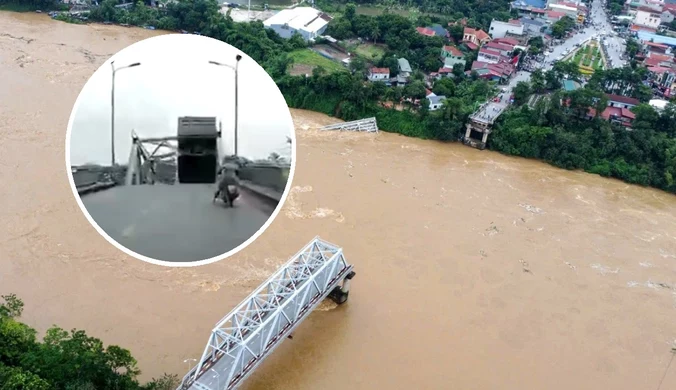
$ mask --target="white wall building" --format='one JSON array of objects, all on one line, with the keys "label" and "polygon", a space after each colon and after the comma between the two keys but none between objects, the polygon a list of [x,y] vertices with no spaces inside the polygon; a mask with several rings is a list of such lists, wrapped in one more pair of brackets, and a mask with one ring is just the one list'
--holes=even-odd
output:
[{"label": "white wall building", "polygon": [[548,6],[552,10],[565,13],[566,15],[574,20],[577,20],[578,12],[579,12],[577,8],[559,4],[552,4]]},{"label": "white wall building", "polygon": [[515,22],[505,22],[494,20],[492,20],[489,30],[489,33],[493,39],[505,37],[507,33],[510,33],[518,35],[523,35],[524,29],[523,23]]},{"label": "white wall building", "polygon": [[279,12],[270,18],[264,21],[264,26],[273,30],[283,38],[290,38],[297,33],[301,35],[307,42],[315,39],[323,34],[332,18],[321,11],[310,7],[298,7],[293,9],[286,9]]},{"label": "white wall building", "polygon": [[661,15],[658,11],[652,10],[648,8],[641,8],[637,10],[634,20],[634,23],[640,26],[656,29],[661,23]]}]

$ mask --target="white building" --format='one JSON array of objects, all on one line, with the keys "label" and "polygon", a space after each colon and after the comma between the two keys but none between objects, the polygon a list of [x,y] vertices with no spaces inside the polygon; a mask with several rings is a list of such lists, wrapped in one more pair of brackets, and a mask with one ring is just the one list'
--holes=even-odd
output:
[{"label": "white building", "polygon": [[634,20],[634,24],[641,26],[656,29],[661,23],[661,16],[660,12],[646,7],[640,7],[637,11]]},{"label": "white building", "polygon": [[573,20],[577,20],[578,12],[578,8],[560,4],[550,4],[549,7],[552,10],[564,13],[569,17],[573,19]]},{"label": "white building", "polygon": [[373,67],[369,69],[369,72],[368,77],[369,81],[389,81],[390,77],[390,72],[389,68],[381,68]]},{"label": "white building", "polygon": [[332,18],[321,11],[310,7],[299,7],[291,9],[286,9],[279,12],[270,18],[264,21],[264,26],[273,30],[283,38],[291,38],[294,34],[298,33],[307,41],[311,41],[322,35]]},{"label": "white building", "polygon": [[496,20],[492,20],[489,30],[489,33],[493,39],[505,37],[507,33],[518,35],[523,35],[524,31],[524,26],[518,20],[514,20],[509,22],[504,22]]}]

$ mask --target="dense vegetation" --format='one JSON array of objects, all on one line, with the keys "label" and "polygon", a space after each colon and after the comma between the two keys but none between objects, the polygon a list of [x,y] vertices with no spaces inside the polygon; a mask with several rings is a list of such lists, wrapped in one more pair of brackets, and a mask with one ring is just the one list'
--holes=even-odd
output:
[{"label": "dense vegetation", "polygon": [[140,372],[133,357],[128,350],[113,345],[105,347],[101,340],[88,336],[84,331],[78,330],[67,331],[57,327],[50,328],[42,340],[38,339],[36,330],[19,321],[23,308],[23,302],[14,295],[1,296],[0,307],[0,389],[5,390],[173,390],[178,383],[176,377],[167,375],[142,386],[136,379]]},{"label": "dense vegetation", "polygon": [[[585,88],[567,93],[557,88],[551,89],[552,94],[536,102],[532,108],[524,103],[531,92],[543,92],[557,84],[550,84],[564,73],[577,78],[573,68],[561,62],[553,71],[545,74],[538,72],[530,83],[520,83],[515,92],[515,100],[521,107],[508,111],[500,120],[491,140],[490,148],[504,153],[544,160],[554,165],[568,169],[582,169],[605,176],[618,178],[630,183],[651,186],[676,193],[676,108],[671,104],[660,114],[646,103],[651,97],[650,89],[639,83],[645,70],[628,68],[596,72]],[[615,93],[634,97],[644,102],[632,110],[636,116],[631,130],[602,119],[598,116],[606,107],[608,100],[605,93]],[[587,118],[591,107],[598,113],[591,119]]]},{"label": "dense vegetation", "polygon": [[[468,15],[468,24],[478,27],[497,14],[504,20],[508,17],[507,1],[467,2],[460,0],[437,1],[414,1],[421,9],[448,12],[452,17],[423,16],[413,19],[389,13],[374,17],[359,15],[353,6],[341,6],[342,14],[330,24],[331,34],[360,38],[386,46],[385,54],[373,60],[375,66],[388,67],[396,74],[396,57],[405,55],[414,67],[413,82],[405,88],[390,88],[378,83],[363,83],[366,60],[355,60],[350,72],[328,72],[321,67],[315,68],[311,77],[287,75],[292,59],[288,53],[306,46],[301,39],[284,40],[271,31],[265,30],[260,22],[235,23],[227,16],[220,13],[217,0],[180,0],[169,4],[165,11],[139,6],[126,10],[114,8],[115,0],[107,0],[89,16],[93,20],[155,26],[159,28],[197,32],[229,43],[239,48],[261,63],[275,79],[291,107],[304,108],[330,114],[347,120],[376,115],[381,128],[410,136],[453,141],[459,138],[469,115],[477,106],[495,93],[494,85],[465,74],[459,68],[454,78],[437,81],[432,91],[447,98],[445,107],[430,113],[423,104],[418,110],[413,102],[426,96],[422,70],[436,70],[442,39],[419,36],[414,27],[438,23],[448,26],[448,21]],[[584,113],[603,102],[602,92],[633,96],[646,103],[651,96],[651,89],[641,84],[647,75],[638,67],[595,72],[585,90],[567,94],[560,91],[563,77],[580,78],[578,66],[571,63],[557,63],[551,72],[534,72],[530,83],[520,83],[513,92],[518,107],[503,116],[489,141],[489,148],[510,154],[542,159],[559,166],[571,169],[581,169],[675,192],[676,158],[676,115],[672,106],[659,114],[645,104],[636,108],[636,120],[632,132],[598,118],[586,121]],[[524,106],[532,93],[548,93],[551,98],[538,100],[534,107]],[[451,37],[458,38],[462,33],[462,27],[449,27]],[[571,20],[564,18],[560,23],[562,31],[569,30]],[[452,12],[439,8],[450,4],[459,6]],[[630,40],[629,48],[633,55],[639,48]]]},{"label": "dense vegetation", "polygon": [[453,21],[466,19],[469,26],[487,29],[493,19],[501,20],[505,20],[517,15],[510,11],[510,6],[511,0],[486,0],[478,1],[456,0],[343,0],[336,1],[330,0],[320,0],[319,3],[323,9],[330,10],[342,10],[347,3],[355,3],[361,6],[376,6],[384,8],[386,10],[399,10],[412,8],[432,16],[449,21]]}]

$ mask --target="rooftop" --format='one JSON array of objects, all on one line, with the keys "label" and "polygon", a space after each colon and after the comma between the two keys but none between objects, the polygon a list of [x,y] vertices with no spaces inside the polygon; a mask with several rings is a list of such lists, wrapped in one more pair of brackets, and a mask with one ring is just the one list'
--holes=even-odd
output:
[{"label": "rooftop", "polygon": [[457,48],[453,46],[448,45],[443,47],[443,50],[453,55],[454,56],[459,57],[463,56],[463,53]]},{"label": "rooftop", "polygon": [[619,102],[624,104],[639,105],[640,103],[641,102],[637,99],[620,95],[608,94],[607,95],[606,95],[610,101],[612,101]]},{"label": "rooftop", "polygon": [[412,70],[410,64],[408,60],[404,58],[399,58],[398,61],[399,67],[402,72],[412,72]]},{"label": "rooftop", "polygon": [[436,35],[435,31],[431,29],[423,27],[417,27],[416,29],[418,33],[419,33],[422,35],[432,37]]},{"label": "rooftop", "polygon": [[274,25],[288,25],[296,30],[317,31],[328,24],[331,19],[331,17],[316,9],[309,7],[299,7],[291,9],[284,9],[263,22],[266,27]]}]

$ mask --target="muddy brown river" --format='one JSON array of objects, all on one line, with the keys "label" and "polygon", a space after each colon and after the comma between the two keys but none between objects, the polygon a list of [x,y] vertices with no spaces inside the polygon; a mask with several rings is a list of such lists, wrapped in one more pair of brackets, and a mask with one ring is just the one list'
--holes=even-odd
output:
[{"label": "muddy brown river", "polygon": [[[325,115],[297,110],[293,112],[297,127],[298,163],[292,194],[275,222],[259,240],[232,259],[200,268],[170,269],[143,263],[119,252],[98,235],[79,210],[67,182],[64,155],[66,125],[76,96],[94,70],[117,50],[158,32],[109,26],[78,26],[53,21],[43,15],[0,12],[0,181],[4,184],[0,193],[0,293],[17,293],[26,303],[24,321],[43,331],[54,323],[66,328],[81,328],[105,341],[128,347],[138,359],[145,379],[167,372],[183,375],[189,366],[183,360],[199,357],[213,325],[282,263],[316,235],[343,246],[347,259],[357,267],[349,303],[343,306],[322,305],[251,377],[244,389],[314,390],[371,389],[562,389],[656,389],[665,372],[676,337],[676,196],[583,173],[556,169],[542,163],[474,150],[457,144],[444,144],[387,134],[319,133],[316,127],[335,121]],[[676,363],[666,374],[662,389],[676,389]]]}]

